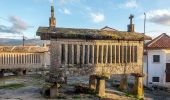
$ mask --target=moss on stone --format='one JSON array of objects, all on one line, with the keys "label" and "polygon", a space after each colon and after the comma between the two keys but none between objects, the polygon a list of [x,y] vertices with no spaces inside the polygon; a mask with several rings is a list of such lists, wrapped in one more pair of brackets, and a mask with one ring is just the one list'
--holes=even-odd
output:
[{"label": "moss on stone", "polygon": [[[145,40],[143,39],[147,40],[149,40],[152,38],[150,37],[140,33],[134,32],[117,31],[97,30],[99,29],[82,29],[66,28],[56,28],[53,30],[51,30],[47,27],[39,27],[39,29],[37,31],[37,35],[41,36],[42,35],[47,35],[53,38],[71,38],[76,39],[74,38],[81,39],[92,39],[109,40]],[[49,38],[48,36],[47,38]]]}]

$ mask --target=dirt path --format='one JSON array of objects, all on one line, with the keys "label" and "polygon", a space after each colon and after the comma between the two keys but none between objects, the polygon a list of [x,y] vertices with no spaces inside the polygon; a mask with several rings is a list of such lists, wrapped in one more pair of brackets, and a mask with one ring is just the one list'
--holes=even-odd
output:
[{"label": "dirt path", "polygon": [[[26,75],[28,76],[24,76],[16,77],[16,76],[1,78],[0,81],[0,100],[48,100],[50,99],[45,99],[41,94],[41,89],[44,83],[45,83],[43,77],[42,77],[39,75]],[[125,93],[119,92],[121,91],[117,91],[114,89],[107,89],[106,94],[106,98],[108,99],[99,99],[99,98],[92,95],[86,94],[78,94],[64,95],[65,99],[66,100],[138,100],[135,98],[133,98],[125,96]],[[145,91],[145,100],[170,100],[170,94],[169,92],[161,91],[147,91],[149,90]],[[9,88],[9,86],[7,86],[3,88],[1,88],[2,85],[6,85],[8,84],[21,84],[19,85],[14,85],[13,88]],[[61,98],[60,100],[62,100]]]}]

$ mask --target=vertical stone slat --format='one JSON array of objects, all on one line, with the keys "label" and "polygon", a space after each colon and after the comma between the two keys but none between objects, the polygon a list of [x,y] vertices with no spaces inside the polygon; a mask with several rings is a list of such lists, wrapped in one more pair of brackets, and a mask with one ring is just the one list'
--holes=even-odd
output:
[{"label": "vertical stone slat", "polygon": [[110,45],[110,62],[112,65],[112,45]]},{"label": "vertical stone slat", "polygon": [[92,64],[94,64],[94,58],[95,60],[94,55],[94,45],[92,45]]},{"label": "vertical stone slat", "polygon": [[72,58],[71,56],[72,60],[72,63],[70,64],[74,64],[74,45],[72,44],[71,48],[72,52],[71,50],[72,54]]},{"label": "vertical stone slat", "polygon": [[65,64],[68,64],[68,44],[65,44]]}]

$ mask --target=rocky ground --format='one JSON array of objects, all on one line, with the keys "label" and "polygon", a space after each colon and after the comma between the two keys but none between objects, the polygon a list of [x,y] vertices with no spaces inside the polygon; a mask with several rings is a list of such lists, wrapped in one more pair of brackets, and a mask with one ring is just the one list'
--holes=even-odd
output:
[{"label": "rocky ground", "polygon": [[[44,83],[45,83],[43,77],[40,75],[28,75],[24,76],[15,76],[5,77],[0,79],[0,100],[50,100],[46,98],[44,98],[41,94],[41,89]],[[61,99],[70,100],[138,100],[135,98],[131,97],[125,93],[118,91],[115,88],[111,87],[107,87],[106,93],[106,97],[102,99],[99,98],[93,95],[87,94],[77,94],[73,92],[75,91],[69,92],[71,93],[64,94],[60,97],[57,99],[63,100]],[[156,91],[145,90],[145,100],[170,100],[170,92],[166,91],[154,90]],[[70,89],[71,90],[75,89],[73,85],[70,85],[66,87]]]}]

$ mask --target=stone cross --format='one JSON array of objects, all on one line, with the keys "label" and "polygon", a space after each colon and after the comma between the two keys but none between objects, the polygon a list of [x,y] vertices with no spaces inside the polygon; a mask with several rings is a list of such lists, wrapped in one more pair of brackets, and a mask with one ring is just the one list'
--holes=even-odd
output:
[{"label": "stone cross", "polygon": [[129,18],[130,19],[130,23],[132,26],[134,15],[131,14]]}]

